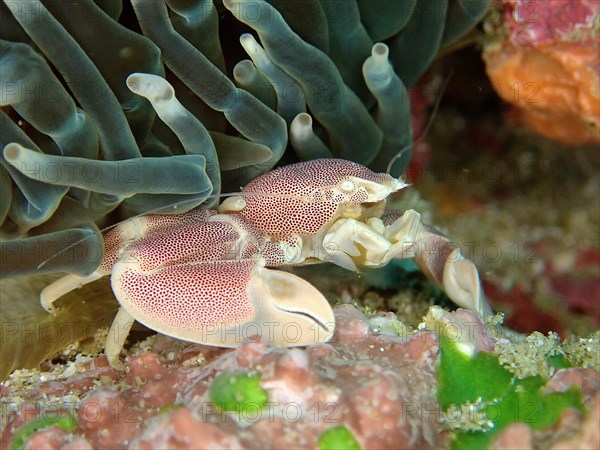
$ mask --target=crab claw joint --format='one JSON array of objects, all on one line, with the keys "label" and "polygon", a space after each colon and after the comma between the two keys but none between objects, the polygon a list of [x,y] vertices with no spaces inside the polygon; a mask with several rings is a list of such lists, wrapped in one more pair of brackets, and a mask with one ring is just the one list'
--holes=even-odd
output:
[{"label": "crab claw joint", "polygon": [[113,290],[123,308],[138,321],[158,332],[188,341],[223,347],[235,347],[245,339],[258,335],[277,346],[287,347],[308,345],[329,340],[332,336],[334,327],[334,316],[330,305],[318,290],[302,279],[289,273],[266,269],[262,259],[194,262],[164,266],[147,271],[133,255],[129,254],[115,265],[111,279]]}]

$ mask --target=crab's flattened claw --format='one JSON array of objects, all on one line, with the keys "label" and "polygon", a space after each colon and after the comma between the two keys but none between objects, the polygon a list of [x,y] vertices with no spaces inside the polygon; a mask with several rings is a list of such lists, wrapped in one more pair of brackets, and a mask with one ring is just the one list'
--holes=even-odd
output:
[{"label": "crab's flattened claw", "polygon": [[194,209],[180,215],[151,215],[135,217],[121,223],[104,234],[105,255],[97,271],[107,274],[111,273],[113,267],[120,257],[122,251],[127,244],[135,241],[143,237],[163,232],[167,232],[172,229],[205,222],[211,214],[210,211]]},{"label": "crab's flattened claw", "polygon": [[333,334],[334,317],[330,306],[325,298],[310,284],[292,274],[264,269],[264,261],[248,260],[194,262],[164,266],[144,272],[139,263],[133,256],[126,255],[114,267],[111,281],[114,293],[130,315],[153,330],[184,340],[222,347],[234,347],[250,336],[260,335],[276,345],[289,347],[312,344],[329,340]]},{"label": "crab's flattened claw", "polygon": [[257,317],[259,322],[270,322],[278,325],[274,330],[274,340],[269,339],[276,345],[284,347],[307,345],[328,341],[333,335],[335,323],[335,319],[332,308],[326,298],[314,287],[308,282],[297,276],[287,272],[265,269],[261,261],[256,267],[250,281],[248,290],[250,297],[257,306],[258,312]]},{"label": "crab's flattened claw", "polygon": [[55,313],[54,302],[68,293],[85,285],[110,274],[113,266],[118,260],[125,245],[151,233],[155,233],[175,227],[204,222],[212,213],[204,210],[195,209],[179,216],[169,215],[152,215],[136,217],[121,223],[104,234],[104,256],[98,268],[93,273],[86,277],[70,274],[56,280],[41,291],[40,298],[40,304],[49,313]]}]

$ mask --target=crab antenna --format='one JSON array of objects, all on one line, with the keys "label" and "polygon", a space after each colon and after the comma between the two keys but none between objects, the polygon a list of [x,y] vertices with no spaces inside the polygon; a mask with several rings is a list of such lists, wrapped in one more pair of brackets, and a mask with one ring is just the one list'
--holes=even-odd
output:
[{"label": "crab antenna", "polygon": [[[410,144],[401,149],[389,162],[386,168],[386,174],[390,174],[393,164],[407,152],[411,150],[415,144],[423,140],[428,134],[431,128],[440,106],[441,100],[446,89],[453,74],[453,70],[451,70],[442,84],[438,95],[435,101],[431,115],[421,135]],[[408,169],[408,165],[404,168],[404,173],[399,177],[406,180],[406,173]]]}]

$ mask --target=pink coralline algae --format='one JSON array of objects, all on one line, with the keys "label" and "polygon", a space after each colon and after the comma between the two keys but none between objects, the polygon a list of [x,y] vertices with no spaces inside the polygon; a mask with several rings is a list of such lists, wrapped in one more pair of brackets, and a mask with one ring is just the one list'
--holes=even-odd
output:
[{"label": "pink coralline algae", "polygon": [[510,39],[514,44],[524,46],[536,46],[564,42],[575,42],[583,46],[597,46],[598,32],[598,18],[599,6],[597,0],[554,0],[550,2],[538,0],[502,1],[503,8],[504,24],[510,31]]},{"label": "pink coralline algae", "polygon": [[485,46],[483,55],[487,66],[487,72],[499,95],[506,101],[515,105],[522,122],[540,134],[552,139],[572,145],[600,144],[600,51],[599,47],[600,15],[600,3],[595,0],[580,0],[576,1],[560,0],[547,1],[535,0],[502,0],[497,3],[499,14],[490,16],[486,24],[487,29],[493,37]]},{"label": "pink coralline algae", "polygon": [[[328,428],[345,424],[364,448],[439,448],[447,440],[437,419],[435,363],[438,351],[436,335],[428,330],[404,337],[381,335],[373,331],[362,314],[349,304],[336,308],[337,334],[330,343],[303,348],[287,349],[273,347],[259,338],[244,342],[236,349],[222,349],[195,344],[182,345],[180,341],[158,335],[150,349],[128,358],[126,371],[120,372],[108,367],[105,356],[94,358],[93,369],[77,376],[76,382],[67,379],[42,382],[19,407],[10,408],[0,447],[8,446],[11,436],[22,423],[42,417],[44,413],[35,402],[43,393],[48,398],[75,392],[82,400],[73,409],[78,419],[78,427],[71,436],[55,426],[39,431],[29,438],[30,445],[45,445],[52,448],[298,448],[316,448],[319,435]],[[261,412],[241,410],[237,413],[222,413],[211,401],[208,389],[215,376],[225,371],[260,373],[262,388],[269,393],[269,402]],[[90,381],[100,378],[106,383],[92,388]],[[2,396],[11,396],[10,387],[3,386]]]},{"label": "pink coralline algae", "polygon": [[[302,348],[278,348],[257,337],[246,340],[235,350],[186,343],[161,335],[149,339],[126,359],[126,370],[116,370],[108,366],[105,355],[91,358],[75,376],[47,380],[40,371],[32,389],[21,391],[9,381],[0,386],[0,393],[4,399],[0,448],[6,448],[21,424],[42,420],[50,414],[75,414],[78,427],[71,432],[52,426],[38,431],[28,438],[24,448],[80,449],[109,448],[163,449],[167,448],[212,449],[317,448],[319,436],[330,428],[344,426],[350,431],[362,448],[394,449],[403,448],[446,448],[451,436],[441,425],[443,413],[438,406],[436,369],[439,353],[437,333],[462,331],[476,351],[489,351],[502,340],[493,337],[474,313],[464,310],[442,314],[439,320],[440,329],[407,333],[391,312],[368,319],[352,305],[335,307],[336,333],[330,342]],[[262,409],[241,408],[237,411],[223,412],[210,398],[210,387],[216,376],[226,372],[259,374],[261,388],[268,392],[268,404]],[[581,386],[584,404],[597,408],[594,396],[599,390],[599,374],[593,369],[570,369],[557,372],[545,389],[562,391],[573,385]],[[537,442],[531,431],[511,427],[495,440],[500,446],[515,432],[526,433],[522,439]],[[580,442],[579,426],[571,426],[573,433],[560,435],[569,442]]]}]

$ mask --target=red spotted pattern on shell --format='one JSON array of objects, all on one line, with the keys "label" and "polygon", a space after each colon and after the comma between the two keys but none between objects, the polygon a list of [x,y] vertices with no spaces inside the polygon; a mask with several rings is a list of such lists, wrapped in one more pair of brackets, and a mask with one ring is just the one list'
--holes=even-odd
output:
[{"label": "red spotted pattern on shell", "polygon": [[110,273],[114,264],[118,261],[119,255],[119,251],[122,245],[124,238],[122,227],[118,226],[103,234],[103,237],[105,250],[104,256],[97,270],[97,271]]},{"label": "red spotted pattern on shell", "polygon": [[164,215],[153,215],[143,216],[147,219],[146,232],[155,232],[168,229],[172,227],[184,224],[192,224],[201,221],[205,221],[212,215],[216,214],[216,212],[212,210],[194,209],[182,214]]},{"label": "red spotted pattern on shell", "polygon": [[185,329],[195,328],[199,330],[203,327],[212,326],[241,324],[251,319],[255,314],[255,310],[250,300],[246,289],[256,262],[251,260],[195,263],[166,267],[150,275],[143,274],[130,269],[125,271],[119,281],[120,288],[129,302],[142,313],[135,317],[145,317],[157,323],[163,323],[170,327]]},{"label": "red spotted pattern on shell", "polygon": [[[133,218],[128,221],[122,223],[103,234],[105,250],[105,255],[97,271],[110,272],[120,256],[120,251],[128,241],[139,238],[141,236],[168,230],[174,227],[179,227],[184,224],[193,224],[199,221],[203,222],[209,217],[215,214],[215,211],[195,209],[179,215],[151,215]],[[136,236],[126,236],[124,230],[128,228],[134,228],[136,232]]]},{"label": "red spotted pattern on shell", "polygon": [[132,257],[137,259],[143,272],[152,270],[162,265],[180,263],[188,261],[213,261],[225,259],[225,255],[234,247],[238,237],[236,230],[229,223],[219,222],[198,222],[185,224],[144,237],[128,245],[123,259]]},{"label": "red spotted pattern on shell", "polygon": [[361,203],[367,200],[367,193],[361,189],[348,198],[339,194],[335,195],[326,188],[335,186],[346,178],[351,176],[382,184],[393,180],[389,175],[376,173],[354,162],[335,159],[320,159],[278,168],[254,180],[241,190],[251,195],[245,195],[246,206],[240,213],[264,233],[279,237],[293,233],[304,234],[315,234],[336,215],[339,204],[345,202]]},{"label": "red spotted pattern on shell", "polygon": [[[273,267],[280,266],[289,263],[300,262],[292,260],[290,253],[294,255],[299,255],[303,245],[301,238],[296,235],[284,237],[280,240],[273,242],[265,242],[260,251],[261,256],[266,260],[266,265]],[[283,249],[286,245],[289,249]]]}]

